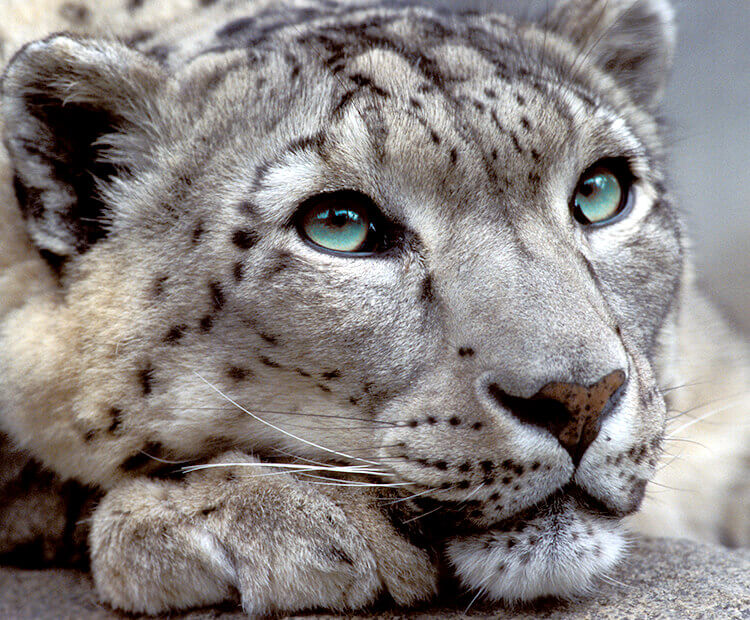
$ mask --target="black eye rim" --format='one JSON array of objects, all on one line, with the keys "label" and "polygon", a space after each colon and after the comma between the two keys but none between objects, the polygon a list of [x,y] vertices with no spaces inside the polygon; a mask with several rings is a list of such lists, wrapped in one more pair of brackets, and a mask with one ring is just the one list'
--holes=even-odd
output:
[{"label": "black eye rim", "polygon": [[[623,220],[631,211],[633,202],[632,196],[633,188],[636,178],[632,171],[627,158],[623,157],[607,157],[598,160],[584,170],[577,182],[570,199],[569,207],[574,219],[582,226],[586,228],[602,228]],[[576,197],[584,181],[588,179],[598,169],[605,169],[613,173],[619,184],[622,191],[622,195],[615,215],[600,222],[590,222],[575,203]]]},{"label": "black eye rim", "polygon": [[[385,247],[384,236],[385,223],[383,215],[374,200],[364,193],[357,190],[343,189],[316,194],[302,201],[298,206],[293,218],[293,226],[304,243],[319,252],[335,256],[347,258],[365,258],[380,254]],[[304,229],[305,216],[313,210],[323,206],[329,202],[343,204],[352,203],[363,210],[367,215],[369,221],[368,234],[364,244],[367,249],[348,252],[327,248],[316,243],[309,238]]]}]

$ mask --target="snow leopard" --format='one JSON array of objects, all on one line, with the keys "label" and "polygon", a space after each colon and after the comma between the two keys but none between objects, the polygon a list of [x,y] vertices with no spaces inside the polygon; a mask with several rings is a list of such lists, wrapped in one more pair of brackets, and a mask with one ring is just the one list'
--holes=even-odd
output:
[{"label": "snow leopard", "polygon": [[[100,598],[117,609],[153,614],[235,600],[250,614],[357,609],[381,599],[406,607],[432,598],[446,581],[505,603],[585,594],[624,557],[628,529],[743,544],[748,538],[747,349],[695,287],[681,213],[670,191],[659,104],[674,51],[674,13],[667,0],[557,0],[540,15],[435,3],[413,1],[119,0],[68,2],[38,0],[4,3],[2,105],[4,145],[0,209],[0,426],[3,436],[3,558],[88,561]],[[678,455],[672,439],[699,437]]]}]

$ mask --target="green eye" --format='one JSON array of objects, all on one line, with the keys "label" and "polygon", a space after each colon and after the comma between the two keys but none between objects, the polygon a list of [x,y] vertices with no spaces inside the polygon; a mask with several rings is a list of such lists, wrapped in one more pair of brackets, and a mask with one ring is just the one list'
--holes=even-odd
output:
[{"label": "green eye", "polygon": [[628,203],[629,185],[626,165],[617,161],[598,164],[591,168],[581,177],[573,199],[573,215],[583,225],[602,224],[610,221],[623,212]]},{"label": "green eye", "polygon": [[301,207],[298,229],[302,237],[320,248],[334,252],[349,253],[353,254],[369,252],[374,249],[375,226],[373,220],[377,211],[368,196],[352,191],[341,191],[317,196],[309,200]]}]

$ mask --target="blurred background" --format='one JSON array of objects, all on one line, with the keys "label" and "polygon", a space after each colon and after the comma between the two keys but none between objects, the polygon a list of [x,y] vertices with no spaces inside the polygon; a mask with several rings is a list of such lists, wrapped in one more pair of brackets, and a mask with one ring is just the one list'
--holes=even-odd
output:
[{"label": "blurred background", "polygon": [[688,226],[693,241],[700,283],[732,318],[750,334],[750,0],[676,0],[678,31],[678,46],[671,83],[665,98],[664,112],[669,126],[673,186],[686,214]]}]

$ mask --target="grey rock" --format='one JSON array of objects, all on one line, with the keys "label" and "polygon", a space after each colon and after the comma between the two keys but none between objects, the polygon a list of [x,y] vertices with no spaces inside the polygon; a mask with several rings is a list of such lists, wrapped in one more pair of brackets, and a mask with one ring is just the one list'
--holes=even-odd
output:
[{"label": "grey rock", "polygon": [[[531,607],[508,609],[484,603],[469,605],[471,597],[463,594],[453,601],[444,599],[415,610],[399,610],[379,607],[357,615],[341,616],[316,613],[294,617],[323,619],[346,618],[418,619],[425,618],[494,618],[499,620],[540,618],[573,619],[661,620],[666,619],[716,620],[731,619],[750,620],[750,549],[732,550],[685,540],[667,539],[646,539],[633,543],[629,558],[591,597],[571,602],[546,601]],[[69,570],[30,571],[4,567],[0,569],[0,618],[16,620],[47,620],[72,619],[114,620],[138,617],[115,612],[98,602],[89,575]],[[169,615],[174,620],[240,619],[245,617],[239,610],[226,607]]]}]

